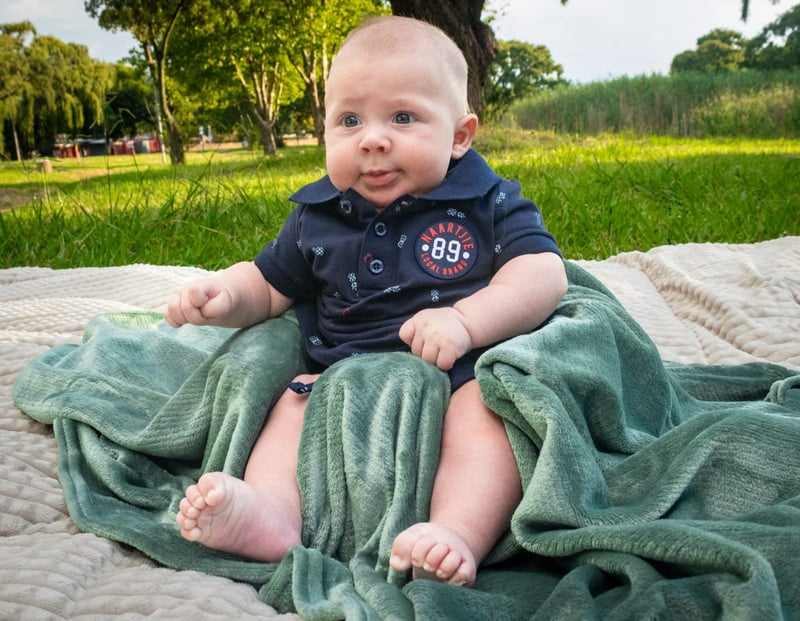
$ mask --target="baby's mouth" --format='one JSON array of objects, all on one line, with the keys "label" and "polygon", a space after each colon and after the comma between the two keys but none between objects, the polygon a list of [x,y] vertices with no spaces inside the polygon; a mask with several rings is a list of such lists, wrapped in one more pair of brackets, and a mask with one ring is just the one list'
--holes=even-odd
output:
[{"label": "baby's mouth", "polygon": [[370,170],[361,174],[367,184],[371,186],[382,186],[390,184],[396,179],[399,174],[397,170]]}]

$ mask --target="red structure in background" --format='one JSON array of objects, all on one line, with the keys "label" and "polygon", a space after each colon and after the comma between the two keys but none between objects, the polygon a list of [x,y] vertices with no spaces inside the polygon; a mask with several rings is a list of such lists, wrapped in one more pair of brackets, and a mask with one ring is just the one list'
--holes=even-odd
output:
[{"label": "red structure in background", "polygon": [[59,159],[71,157],[77,158],[81,157],[81,154],[79,145],[75,143],[70,143],[66,144],[56,144],[55,147],[56,152],[55,154]]},{"label": "red structure in background", "polygon": [[99,155],[128,155],[160,152],[161,144],[157,134],[146,134],[130,139],[119,140],[108,143],[104,138],[80,138],[70,142],[60,142],[55,145],[55,155],[59,158],[76,158]]}]

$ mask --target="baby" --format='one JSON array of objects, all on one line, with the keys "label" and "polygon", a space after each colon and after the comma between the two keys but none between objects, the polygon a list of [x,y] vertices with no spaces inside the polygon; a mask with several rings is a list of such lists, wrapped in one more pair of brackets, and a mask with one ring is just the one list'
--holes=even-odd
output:
[{"label": "baby", "polygon": [[[563,260],[534,203],[521,197],[518,184],[499,178],[471,147],[478,121],[467,105],[467,65],[458,47],[437,27],[413,19],[392,16],[369,19],[346,39],[332,63],[326,89],[326,176],[292,195],[297,205],[277,237],[251,262],[237,263],[213,277],[191,283],[169,301],[165,319],[174,327],[189,323],[245,328],[295,307],[309,355],[320,371],[351,354],[405,350],[449,373],[452,391],[444,420],[440,459],[432,493],[429,521],[410,526],[394,539],[390,561],[392,569],[456,584],[472,585],[478,565],[507,529],[522,492],[519,474],[502,420],[484,405],[474,373],[475,360],[488,346],[536,328],[553,313],[567,286]],[[301,543],[302,516],[296,469],[307,387],[296,392],[288,388],[275,404],[248,460],[242,480],[223,473],[206,473],[187,490],[176,519],[185,539],[266,562],[278,562],[291,547]],[[310,387],[318,374],[300,376],[292,386]]]}]

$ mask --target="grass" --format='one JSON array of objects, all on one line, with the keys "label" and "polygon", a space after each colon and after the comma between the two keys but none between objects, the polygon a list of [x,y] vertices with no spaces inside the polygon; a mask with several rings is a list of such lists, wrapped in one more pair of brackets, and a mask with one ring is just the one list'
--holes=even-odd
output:
[{"label": "grass", "polygon": [[[211,270],[252,257],[273,237],[292,206],[287,198],[293,190],[323,174],[324,153],[316,147],[288,147],[277,157],[266,159],[249,151],[189,153],[185,167],[163,165],[159,154],[103,157],[55,161],[52,173],[39,173],[30,162],[24,169],[18,162],[0,164],[0,267],[35,265],[58,268],[146,263],[201,266]],[[567,258],[601,259],[626,250],[645,250],[658,245],[696,241],[744,243],[800,233],[800,140],[706,140],[612,136],[572,138],[554,134],[483,128],[477,146],[500,175],[520,180],[526,196],[534,198]]]},{"label": "grass", "polygon": [[549,130],[564,133],[597,134],[607,132],[631,132],[640,135],[670,135],[676,137],[738,136],[754,138],[800,137],[800,68],[791,71],[701,72],[680,73],[669,76],[658,75],[626,77],[580,85],[564,85],[554,89],[546,89],[513,103],[502,123],[530,130]]}]

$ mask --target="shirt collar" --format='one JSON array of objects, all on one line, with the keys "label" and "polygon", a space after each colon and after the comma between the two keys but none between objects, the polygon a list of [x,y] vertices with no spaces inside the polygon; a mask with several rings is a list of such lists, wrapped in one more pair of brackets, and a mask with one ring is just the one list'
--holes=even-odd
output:
[{"label": "shirt collar", "polygon": [[[501,178],[493,172],[482,156],[471,148],[449,171],[444,181],[430,192],[419,198],[429,200],[463,200],[472,199],[485,195]],[[290,196],[290,200],[299,204],[320,204],[339,199],[343,195],[333,185],[327,175],[322,178],[301,188]]]}]

